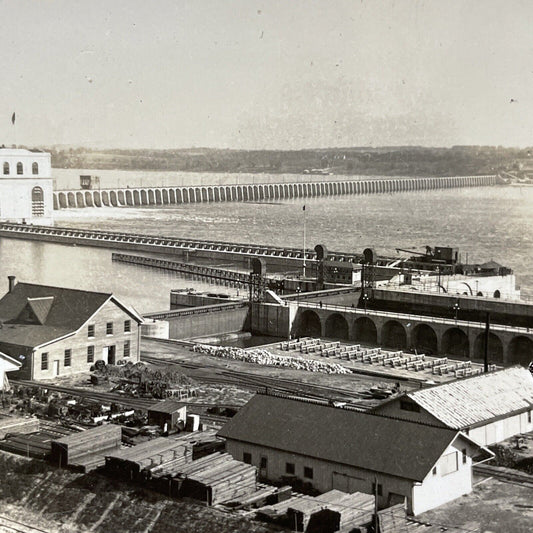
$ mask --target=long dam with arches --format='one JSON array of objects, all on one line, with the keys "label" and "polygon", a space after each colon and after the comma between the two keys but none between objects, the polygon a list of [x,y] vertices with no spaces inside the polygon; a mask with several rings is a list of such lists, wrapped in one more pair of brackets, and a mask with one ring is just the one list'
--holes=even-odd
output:
[{"label": "long dam with arches", "polygon": [[325,176],[322,181],[311,180],[280,183],[252,183],[248,184],[187,186],[143,187],[99,189],[86,189],[58,190],[53,193],[54,209],[95,207],[127,207],[169,205],[212,202],[232,202],[274,200],[354,194],[380,194],[468,187],[490,186],[499,183],[499,178],[495,175],[477,176],[398,178],[383,178],[353,179],[349,177]]}]

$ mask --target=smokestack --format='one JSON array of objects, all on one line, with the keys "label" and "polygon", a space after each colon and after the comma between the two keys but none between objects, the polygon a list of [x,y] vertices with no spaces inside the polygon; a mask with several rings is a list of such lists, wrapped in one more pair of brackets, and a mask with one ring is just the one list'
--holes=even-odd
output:
[{"label": "smokestack", "polygon": [[487,312],[486,317],[485,329],[484,344],[484,372],[487,374],[489,366],[489,346],[490,324],[490,314],[491,313]]},{"label": "smokestack", "polygon": [[13,292],[12,291],[15,286],[16,282],[16,277],[12,275],[10,275],[9,277],[8,275],[9,284],[9,288],[8,286],[9,292]]}]

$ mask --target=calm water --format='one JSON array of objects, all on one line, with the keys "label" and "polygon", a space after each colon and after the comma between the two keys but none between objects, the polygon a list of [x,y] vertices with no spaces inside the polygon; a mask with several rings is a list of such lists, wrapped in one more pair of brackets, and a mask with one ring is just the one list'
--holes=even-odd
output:
[{"label": "calm water", "polygon": [[[238,242],[300,247],[303,243],[304,212],[301,207],[305,204],[306,241],[309,249],[322,242],[331,250],[361,252],[366,246],[373,246],[377,252],[397,257],[396,248],[424,250],[425,245],[455,246],[461,250],[463,261],[482,262],[492,259],[514,269],[524,296],[533,297],[533,187],[488,187],[480,188],[404,193],[391,195],[345,196],[285,201],[277,203],[230,203],[194,204],[153,208],[97,208],[56,211],[56,225],[64,225]],[[227,290],[179,278],[176,274],[111,263],[111,251],[2,239],[0,243],[0,277],[14,274],[22,280],[113,292],[143,313],[168,308],[169,289],[193,287],[214,292]]]}]

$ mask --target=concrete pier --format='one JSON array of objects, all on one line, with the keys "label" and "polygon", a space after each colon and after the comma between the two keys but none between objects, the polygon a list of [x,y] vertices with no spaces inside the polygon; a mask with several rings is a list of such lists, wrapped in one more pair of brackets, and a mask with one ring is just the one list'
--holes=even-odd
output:
[{"label": "concrete pier", "polygon": [[192,203],[276,200],[355,194],[380,194],[467,187],[490,186],[498,183],[498,177],[494,175],[478,176],[437,177],[366,179],[355,179],[348,177],[324,177],[323,181],[284,183],[246,184],[199,186],[118,188],[91,190],[60,190],[54,192],[54,209],[94,207],[127,207],[169,205],[176,205]]}]

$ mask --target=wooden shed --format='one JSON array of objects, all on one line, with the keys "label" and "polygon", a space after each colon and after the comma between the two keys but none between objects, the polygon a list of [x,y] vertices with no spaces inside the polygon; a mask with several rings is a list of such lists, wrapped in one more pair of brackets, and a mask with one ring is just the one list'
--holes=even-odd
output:
[{"label": "wooden shed", "polygon": [[178,428],[178,422],[182,421],[185,425],[187,416],[187,410],[186,405],[175,400],[171,399],[167,399],[158,403],[150,408],[148,411],[148,425],[157,425],[167,432]]}]

